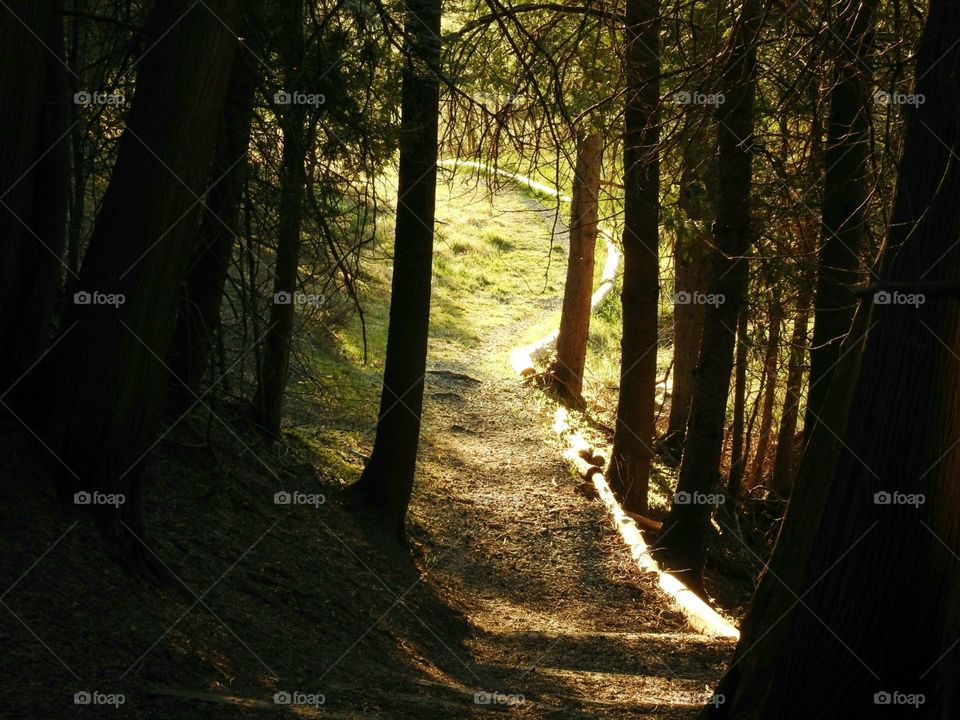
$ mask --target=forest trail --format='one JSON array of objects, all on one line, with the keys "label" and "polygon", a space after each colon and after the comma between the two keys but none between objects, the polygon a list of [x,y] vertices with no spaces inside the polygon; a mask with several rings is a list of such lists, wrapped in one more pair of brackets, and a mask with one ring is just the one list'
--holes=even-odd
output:
[{"label": "forest trail", "polygon": [[473,656],[456,658],[475,691],[487,692],[490,705],[476,710],[497,710],[521,717],[630,717],[639,714],[668,718],[692,718],[707,699],[732,650],[734,643],[693,633],[652,577],[639,573],[600,504],[575,492],[578,483],[564,467],[559,441],[551,429],[546,399],[513,375],[508,359],[519,335],[517,326],[499,327],[479,349],[464,347],[461,361],[428,362],[418,488],[411,509],[414,541],[422,543],[431,564],[426,581],[440,597],[463,612],[478,632],[465,644]]},{"label": "forest trail", "polygon": [[[0,630],[6,676],[16,680],[0,700],[1,718],[119,717],[115,710],[94,716],[73,703],[78,690],[124,694],[126,717],[189,720],[246,717],[382,718],[386,720],[456,720],[489,716],[569,718],[693,718],[719,677],[734,645],[691,632],[651,577],[638,572],[601,505],[576,493],[578,482],[565,470],[549,404],[536,389],[521,384],[509,365],[509,352],[557,311],[556,287],[532,294],[520,274],[542,279],[540,262],[551,216],[543,212],[543,236],[537,228],[494,259],[516,288],[490,289],[469,272],[445,272],[456,284],[447,292],[446,325],[435,329],[428,368],[420,462],[409,518],[410,550],[386,543],[375,520],[357,512],[340,492],[361,470],[352,432],[368,426],[379,383],[368,377],[369,395],[345,395],[281,444],[266,446],[225,422],[211,422],[207,443],[198,443],[197,429],[178,425],[158,448],[146,485],[150,546],[179,579],[166,588],[133,581],[105,554],[97,532],[77,513],[59,508],[51,486],[58,464],[15,420],[0,421],[0,485],[6,499],[0,514],[9,531],[0,553],[8,622]],[[452,301],[471,294],[484,313],[454,328]],[[277,491],[323,493],[328,501],[318,506],[276,504]],[[276,697],[286,692],[323,694],[322,706],[279,708]],[[512,195],[526,225],[540,203]],[[476,262],[476,244],[458,253],[464,264]],[[229,405],[215,410],[231,418]]]}]

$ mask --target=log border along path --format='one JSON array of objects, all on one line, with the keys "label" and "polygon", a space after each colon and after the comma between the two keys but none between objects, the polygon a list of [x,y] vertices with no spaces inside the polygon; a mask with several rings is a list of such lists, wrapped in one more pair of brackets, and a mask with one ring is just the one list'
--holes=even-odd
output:
[{"label": "log border along path", "polygon": [[[569,427],[566,408],[558,408],[553,428],[569,445],[564,457],[585,481],[591,482],[608,511],[612,522],[630,553],[633,560],[642,571],[656,575],[659,586],[676,604],[691,626],[701,633],[709,636],[739,639],[739,631],[678,579],[661,568],[652,555],[635,520],[626,514],[612,492],[603,474],[604,456],[598,453],[579,435]],[[493,174],[538,192],[555,198],[562,203],[569,203],[571,199],[554,188],[526,176],[474,161],[452,159],[438,161],[438,166],[453,168],[467,167],[484,173]],[[510,354],[510,363],[514,371],[523,378],[535,374],[535,360],[546,354],[556,341],[559,331],[558,327],[532,344],[516,348]],[[599,232],[606,244],[606,259],[600,281],[591,299],[591,312],[595,312],[613,288],[621,256],[610,231],[600,228]]]}]

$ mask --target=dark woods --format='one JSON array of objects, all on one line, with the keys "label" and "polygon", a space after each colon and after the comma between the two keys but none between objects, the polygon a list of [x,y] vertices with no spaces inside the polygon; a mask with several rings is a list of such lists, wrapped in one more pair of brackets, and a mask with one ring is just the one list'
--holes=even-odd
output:
[{"label": "dark woods", "polygon": [[[410,552],[407,517],[417,492],[433,341],[453,331],[435,326],[438,284],[454,283],[445,253],[462,246],[438,213],[438,188],[466,167],[486,166],[491,195],[521,175],[545,185],[524,200],[566,228],[545,237],[535,264],[541,295],[556,290],[555,343],[530,374],[549,402],[565,407],[602,438],[608,483],[623,509],[640,520],[658,562],[703,599],[722,596],[725,575],[743,578],[754,596],[741,623],[741,638],[703,718],[956,717],[960,595],[960,381],[960,2],[948,0],[917,4],[871,0],[782,5],[761,0],[670,4],[652,0],[564,3],[315,0],[7,0],[0,10],[0,403],[11,424],[52,461],[60,505],[94,522],[106,553],[138,581],[174,582],[152,548],[143,499],[148,468],[177,427],[209,439],[212,426],[269,455],[291,447],[293,427],[319,423],[310,406],[353,401],[372,427],[357,450],[364,467],[338,480],[351,513],[382,530],[388,552]],[[346,356],[377,371],[377,407],[343,391],[337,363]],[[607,242],[623,253],[610,298],[591,308]],[[510,238],[500,239],[497,274],[518,274]],[[463,293],[455,324],[467,325],[468,308],[498,277]],[[369,309],[382,266],[388,310]],[[557,256],[565,262],[558,287],[549,280]],[[336,431],[360,436],[345,420]]]}]

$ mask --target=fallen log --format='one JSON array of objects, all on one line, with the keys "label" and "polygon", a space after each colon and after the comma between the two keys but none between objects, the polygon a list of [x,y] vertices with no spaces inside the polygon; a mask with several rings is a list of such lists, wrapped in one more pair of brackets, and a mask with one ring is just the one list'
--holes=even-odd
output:
[{"label": "fallen log", "polygon": [[[657,521],[635,513],[624,511],[610,489],[601,469],[583,457],[584,450],[590,448],[589,442],[570,429],[565,409],[559,407],[554,422],[554,430],[560,436],[566,438],[569,446],[562,456],[584,482],[576,489],[580,494],[599,498],[608,509],[615,526],[629,550],[633,559],[641,570],[656,575],[660,587],[674,602],[692,627],[706,635],[739,639],[739,630],[674,576],[659,567],[641,533],[641,528],[651,532],[662,531],[662,524]],[[592,482],[593,493],[586,492],[586,486]]]},{"label": "fallen log", "polygon": [[628,547],[634,560],[641,570],[657,575],[659,586],[677,605],[686,618],[689,624],[703,634],[739,639],[740,634],[738,630],[678,579],[669,573],[662,570],[651,554],[649,548],[643,538],[636,522],[623,511],[602,474],[598,473],[591,478],[602,502],[606,505],[623,540]]},{"label": "fallen log", "polygon": [[605,459],[603,455],[597,451],[592,445],[579,435],[574,435],[569,438],[570,446],[573,449],[585,460],[591,464],[602,468],[605,464]]},{"label": "fallen log", "polygon": [[563,455],[564,459],[571,465],[577,476],[584,480],[591,480],[595,474],[601,473],[602,469],[583,458],[577,450],[573,448],[569,448]]}]

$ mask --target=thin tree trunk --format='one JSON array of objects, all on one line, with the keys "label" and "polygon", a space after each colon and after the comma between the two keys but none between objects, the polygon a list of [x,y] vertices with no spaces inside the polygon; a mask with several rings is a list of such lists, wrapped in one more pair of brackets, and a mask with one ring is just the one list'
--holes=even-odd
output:
[{"label": "thin tree trunk", "polygon": [[744,301],[738,314],[737,327],[736,363],[734,385],[734,401],[732,430],[731,465],[728,481],[728,493],[735,498],[739,496],[746,463],[746,452],[744,448],[744,434],[746,418],[746,382],[749,344],[748,331],[749,307]]},{"label": "thin tree trunk", "polygon": [[765,386],[761,411],[757,450],[751,470],[752,486],[756,487],[764,482],[763,474],[767,459],[770,437],[772,433],[773,413],[776,397],[779,362],[779,349],[781,332],[782,312],[779,293],[775,292],[771,303],[769,318],[769,332],[764,361],[764,382]]},{"label": "thin tree trunk", "polygon": [[0,67],[4,68],[0,88],[3,97],[0,107],[0,231],[0,396],[38,359],[47,342],[62,271],[67,200],[69,190],[67,144],[61,141],[67,130],[68,89],[64,65],[63,33],[59,2],[52,0],[17,1],[0,9]]},{"label": "thin tree trunk", "polygon": [[718,107],[719,167],[717,218],[713,228],[717,250],[713,262],[709,293],[724,301],[707,307],[685,448],[676,495],[658,542],[658,548],[668,550],[665,560],[693,589],[701,591],[706,540],[712,506],[702,502],[675,502],[685,498],[704,498],[716,490],[720,476],[720,459],[735,340],[734,330],[748,277],[747,256],[753,241],[750,205],[754,109],[756,82],[756,50],[761,24],[761,0],[745,0],[733,33],[722,85],[725,102]]},{"label": "thin tree trunk", "polygon": [[556,359],[551,371],[553,385],[560,397],[575,406],[583,407],[582,387],[589,332],[596,246],[598,231],[599,197],[603,142],[602,136],[594,131],[577,137],[576,166],[573,184],[569,236],[569,251],[562,309],[556,348]]},{"label": "thin tree trunk", "polygon": [[639,514],[647,514],[649,476],[653,455],[652,446],[655,429],[659,295],[659,116],[660,84],[659,33],[660,21],[659,0],[628,0],[626,7],[627,69],[627,101],[625,113],[624,157],[624,229],[623,234],[624,270],[621,297],[623,316],[620,383],[616,423],[608,480],[613,491],[625,508]]},{"label": "thin tree trunk", "polygon": [[[869,330],[861,359],[854,346],[844,348],[820,419],[813,427],[781,532],[747,618],[733,663],[718,688],[727,702],[704,710],[701,717],[746,720],[858,716],[952,718],[960,711],[955,694],[956,662],[947,655],[960,638],[958,622],[960,527],[956,521],[960,500],[960,447],[956,442],[960,404],[960,366],[952,348],[960,346],[960,305],[954,299],[927,297],[925,305],[874,305],[868,325],[865,302],[855,320],[851,343]],[[960,168],[954,160],[960,149],[960,82],[955,70],[960,62],[960,7],[954,2],[933,0],[917,56],[916,91],[927,100],[910,114],[881,275],[886,282],[960,281],[960,249],[953,243],[960,232]],[[921,708],[873,705],[875,693],[924,694]],[[923,502],[896,502],[891,493],[923,498]]]},{"label": "thin tree trunk", "polygon": [[227,26],[237,25],[237,0],[216,0],[196,8],[187,0],[157,3],[145,29],[152,48],[140,65],[136,94],[119,145],[117,159],[80,273],[78,292],[87,294],[70,298],[59,341],[42,365],[48,382],[47,407],[54,407],[50,443],[64,466],[58,484],[68,499],[78,492],[125,495],[122,505],[88,505],[122,562],[133,570],[161,572],[142,545],[141,480],[144,461],[157,439],[165,397],[167,370],[163,362],[174,327],[180,288],[186,274],[200,197],[211,160],[237,40]]},{"label": "thin tree trunk", "polygon": [[360,496],[380,513],[386,531],[402,541],[405,536],[404,522],[413,487],[421,421],[429,326],[438,149],[440,28],[441,4],[439,0],[405,0],[405,62],[403,74],[399,179],[391,302],[383,386],[373,453],[356,486]]},{"label": "thin tree trunk", "polygon": [[830,386],[829,375],[839,355],[840,343],[850,328],[856,303],[853,290],[860,277],[860,253],[864,245],[869,177],[871,84],[872,76],[865,66],[870,50],[876,0],[840,0],[837,49],[827,125],[827,141],[823,152],[825,167],[822,206],[822,231],[814,305],[814,322],[810,361],[809,384],[805,426],[812,426]]},{"label": "thin tree trunk", "polygon": [[[294,102],[278,107],[283,139],[276,260],[269,323],[264,340],[258,382],[250,410],[251,418],[269,438],[279,436],[291,353],[296,306],[297,278],[306,178],[305,164],[307,151],[304,124],[307,106]],[[303,0],[288,0],[282,10],[286,27],[286,46],[283,51],[288,92],[299,91],[304,52],[303,25],[304,12]]]},{"label": "thin tree trunk", "polygon": [[791,336],[788,366],[788,374],[771,484],[772,491],[782,498],[788,498],[792,489],[795,471],[797,452],[796,432],[799,416],[804,368],[804,359],[808,336],[809,308],[811,297],[809,292],[804,292],[798,300],[798,309]]}]

